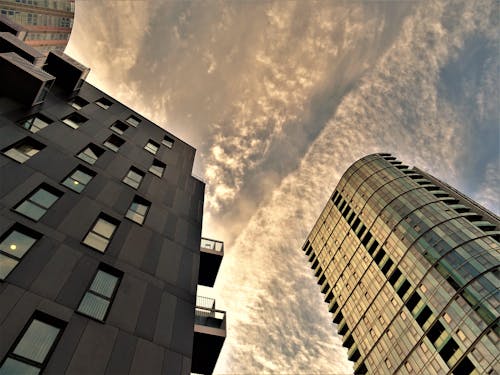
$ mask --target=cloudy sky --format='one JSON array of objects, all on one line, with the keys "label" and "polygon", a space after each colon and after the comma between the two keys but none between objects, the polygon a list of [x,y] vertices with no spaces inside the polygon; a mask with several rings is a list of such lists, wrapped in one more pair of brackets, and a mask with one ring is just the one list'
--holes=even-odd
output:
[{"label": "cloudy sky", "polygon": [[214,291],[204,289],[199,291],[217,297],[217,306],[228,310],[228,337],[216,368],[216,373],[349,373],[353,371],[300,247],[345,169],[357,159],[371,152],[392,152],[407,164],[421,167],[455,186],[498,214],[500,210],[499,49],[498,1],[287,1],[77,1],[75,24],[67,52],[92,69],[89,81],[198,148],[194,172],[207,182],[203,234],[226,241],[226,254]]}]

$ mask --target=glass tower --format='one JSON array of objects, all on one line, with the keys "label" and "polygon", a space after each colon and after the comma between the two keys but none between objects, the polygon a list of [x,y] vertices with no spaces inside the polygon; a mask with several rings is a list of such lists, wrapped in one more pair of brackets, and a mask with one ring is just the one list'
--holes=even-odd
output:
[{"label": "glass tower", "polygon": [[450,186],[417,168],[410,168],[389,154],[373,154],[356,161],[344,174],[304,244],[303,249],[308,257],[341,335],[356,374],[370,373],[379,374],[492,374],[500,371],[498,345],[499,232],[499,218]]}]

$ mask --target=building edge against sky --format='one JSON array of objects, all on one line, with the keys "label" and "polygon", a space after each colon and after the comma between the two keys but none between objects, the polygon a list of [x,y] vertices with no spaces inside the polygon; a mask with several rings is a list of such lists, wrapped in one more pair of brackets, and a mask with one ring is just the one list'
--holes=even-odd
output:
[{"label": "building edge against sky", "polygon": [[224,254],[223,242],[201,238],[201,232],[205,183],[191,175],[195,149],[84,80],[90,70],[59,51],[50,51],[46,59],[17,38],[4,37],[3,51],[0,55],[0,155],[0,343],[0,375],[16,372],[81,373],[212,373],[226,335],[225,311],[216,309],[214,300],[197,296],[197,285],[213,286]]},{"label": "building edge against sky", "polygon": [[380,153],[367,156],[355,162],[344,174],[304,244],[303,250],[311,263],[326,302],[341,335],[356,374],[368,373],[435,374],[491,374],[500,372],[498,341],[500,221],[498,217],[447,184],[417,168],[410,168],[389,154]]}]

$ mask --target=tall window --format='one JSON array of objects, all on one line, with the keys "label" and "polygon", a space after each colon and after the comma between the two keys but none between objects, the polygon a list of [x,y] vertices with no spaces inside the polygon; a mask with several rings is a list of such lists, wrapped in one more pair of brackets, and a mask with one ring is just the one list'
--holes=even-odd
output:
[{"label": "tall window", "polygon": [[87,121],[88,121],[88,119],[76,112],[74,112],[62,119],[62,122],[68,126],[74,129],[78,129],[81,125]]},{"label": "tall window", "polygon": [[19,123],[22,127],[29,131],[33,133],[36,133],[46,127],[53,122],[52,120],[45,116],[39,113],[38,113],[24,120]]},{"label": "tall window", "polygon": [[96,221],[92,227],[83,240],[83,243],[99,251],[104,252],[106,249],[115,231],[119,224],[119,221],[105,214],[101,213]]},{"label": "tall window", "polygon": [[70,105],[77,110],[79,110],[81,109],[89,103],[88,101],[78,96],[73,99],[73,100],[69,102]]},{"label": "tall window", "polygon": [[132,115],[131,116],[127,118],[126,122],[130,125],[134,127],[137,127],[141,121],[140,119]]},{"label": "tall window", "polygon": [[83,191],[88,184],[96,174],[95,172],[85,167],[80,165],[74,170],[71,173],[68,177],[61,182],[61,184],[76,192],[81,193],[79,192]]},{"label": "tall window", "polygon": [[26,137],[20,141],[2,150],[3,154],[19,162],[20,163],[24,163],[43,149],[46,146],[42,144],[29,137]]},{"label": "tall window", "polygon": [[119,137],[113,134],[112,134],[105,140],[103,144],[108,148],[113,151],[116,152],[118,152],[119,148],[125,143],[125,141]]},{"label": "tall window", "polygon": [[116,121],[116,122],[112,124],[110,128],[115,132],[121,135],[122,134],[128,129],[128,125],[120,121]]},{"label": "tall window", "polygon": [[159,144],[151,140],[149,140],[147,144],[143,148],[154,155],[158,152],[159,148]]},{"label": "tall window", "polygon": [[101,263],[94,278],[79,305],[77,311],[85,315],[104,322],[117,291],[123,272],[120,271],[105,264]]},{"label": "tall window", "polygon": [[92,165],[93,165],[104,152],[105,151],[101,148],[91,143],[89,145],[77,154],[77,157],[86,162]]},{"label": "tall window", "polygon": [[166,135],[163,140],[162,143],[162,144],[171,149],[172,148],[174,143],[174,139]]},{"label": "tall window", "polygon": [[40,219],[47,211],[63,194],[63,193],[46,184],[42,184],[27,197],[15,206],[14,211],[36,221]]},{"label": "tall window", "polygon": [[16,224],[8,230],[5,234],[0,237],[0,280],[5,279],[11,271],[15,268],[26,253],[36,242],[41,236],[40,234],[19,224]]},{"label": "tall window", "polygon": [[144,223],[146,217],[151,204],[151,203],[142,198],[138,196],[135,196],[125,216],[129,219],[141,225]]},{"label": "tall window", "polygon": [[135,189],[139,187],[141,182],[145,175],[144,172],[143,172],[138,169],[134,167],[131,167],[122,181]]},{"label": "tall window", "polygon": [[161,178],[163,176],[166,166],[166,164],[165,164],[160,161],[156,159],[154,159],[152,164],[150,168],[149,167],[149,172],[150,172],[157,176]]},{"label": "tall window", "polygon": [[95,104],[99,106],[101,108],[106,110],[107,109],[114,103],[105,98],[101,98],[96,101],[95,100]]},{"label": "tall window", "polygon": [[11,348],[0,368],[0,374],[37,374],[41,372],[46,365],[66,325],[66,322],[36,310],[29,322]]}]

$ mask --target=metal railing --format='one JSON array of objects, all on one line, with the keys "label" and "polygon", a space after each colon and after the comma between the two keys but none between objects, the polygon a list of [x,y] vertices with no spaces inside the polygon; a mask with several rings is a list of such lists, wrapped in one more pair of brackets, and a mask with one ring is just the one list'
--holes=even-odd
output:
[{"label": "metal railing", "polygon": [[203,249],[205,249],[219,252],[223,252],[224,248],[224,242],[206,238],[204,238],[202,236],[200,246]]},{"label": "metal railing", "polygon": [[226,312],[215,308],[215,300],[207,297],[197,296],[196,302],[195,315],[195,323],[198,324],[210,327],[225,329],[225,322]]}]

